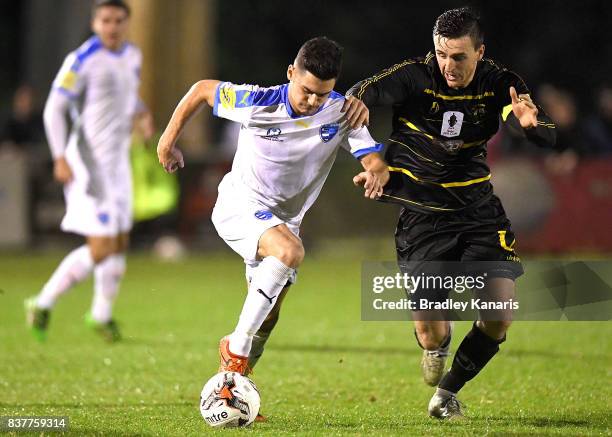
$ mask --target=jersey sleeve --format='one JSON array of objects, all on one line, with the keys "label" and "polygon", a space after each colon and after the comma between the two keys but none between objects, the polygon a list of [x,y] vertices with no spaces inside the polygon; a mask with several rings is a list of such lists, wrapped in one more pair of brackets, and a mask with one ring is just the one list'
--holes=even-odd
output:
[{"label": "jersey sleeve", "polygon": [[381,152],[383,148],[383,145],[376,142],[371,136],[366,126],[362,126],[360,129],[349,129],[348,135],[344,138],[346,139],[341,143],[341,147],[350,152],[355,158],[359,159],[371,153],[377,152]]},{"label": "jersey sleeve", "polygon": [[80,61],[74,52],[68,55],[53,82],[52,91],[56,91],[61,93],[72,99],[78,97],[83,91],[85,87],[86,78]]},{"label": "jersey sleeve", "polygon": [[213,113],[216,116],[237,122],[244,123],[250,119],[253,107],[256,103],[255,99],[261,94],[259,85],[236,85],[230,82],[222,82],[217,87],[215,94]]},{"label": "jersey sleeve", "polygon": [[363,101],[368,107],[375,106],[386,106],[400,103],[405,101],[414,95],[420,81],[418,68],[415,60],[407,60],[403,62],[386,69],[371,77],[363,80],[357,83],[347,92],[347,96],[353,96]]}]

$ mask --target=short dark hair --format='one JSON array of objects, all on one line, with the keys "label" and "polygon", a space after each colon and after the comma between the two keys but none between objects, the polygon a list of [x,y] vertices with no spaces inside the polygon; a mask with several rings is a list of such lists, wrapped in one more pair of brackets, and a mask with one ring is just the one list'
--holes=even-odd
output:
[{"label": "short dark hair", "polygon": [[452,9],[445,12],[438,17],[433,28],[433,37],[438,36],[450,39],[460,38],[464,36],[470,36],[476,49],[480,47],[484,41],[484,33],[481,26],[480,16],[472,9],[468,7],[461,7],[463,8]]},{"label": "short dark hair", "polygon": [[92,7],[92,16],[96,15],[97,10],[103,7],[115,7],[123,9],[126,13],[129,18],[131,11],[129,5],[123,0],[94,0]]},{"label": "short dark hair", "polygon": [[296,65],[301,69],[306,70],[321,80],[337,79],[340,74],[342,63],[342,47],[334,41],[324,36],[311,39],[304,43],[297,54],[296,61]]}]

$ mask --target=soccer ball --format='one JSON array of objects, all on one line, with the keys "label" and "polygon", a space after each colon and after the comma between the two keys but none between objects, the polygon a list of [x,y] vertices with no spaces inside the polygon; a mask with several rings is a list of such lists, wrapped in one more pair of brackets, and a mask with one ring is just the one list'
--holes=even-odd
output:
[{"label": "soccer ball", "polygon": [[235,372],[221,372],[212,377],[203,388],[200,397],[200,411],[206,423],[213,427],[236,427],[249,426],[255,419],[260,409],[260,396],[257,388],[253,382],[247,377]]}]

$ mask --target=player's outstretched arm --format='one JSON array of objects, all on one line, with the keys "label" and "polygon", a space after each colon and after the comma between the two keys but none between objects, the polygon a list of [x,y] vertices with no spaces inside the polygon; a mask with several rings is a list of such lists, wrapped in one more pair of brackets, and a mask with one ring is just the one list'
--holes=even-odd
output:
[{"label": "player's outstretched arm", "polygon": [[386,185],[390,178],[387,164],[378,153],[374,152],[364,156],[361,160],[361,163],[365,171],[358,174],[353,178],[353,183],[357,186],[363,186],[365,190],[364,196],[371,199],[377,199],[382,195],[384,186]]},{"label": "player's outstretched arm", "polygon": [[167,172],[171,173],[184,166],[184,162],[182,153],[176,146],[176,141],[180,136],[184,127],[187,123],[202,107],[205,103],[212,107],[214,106],[214,98],[216,89],[220,82],[217,80],[201,80],[193,85],[186,95],[181,99],[159,141],[157,149],[158,158],[160,163]]}]

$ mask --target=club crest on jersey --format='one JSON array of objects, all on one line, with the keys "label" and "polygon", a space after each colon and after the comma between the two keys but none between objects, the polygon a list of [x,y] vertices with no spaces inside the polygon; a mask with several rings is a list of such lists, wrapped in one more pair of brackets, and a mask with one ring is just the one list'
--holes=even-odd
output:
[{"label": "club crest on jersey", "polygon": [[441,135],[447,137],[455,137],[460,135],[462,125],[464,116],[463,112],[453,111],[446,111],[443,115],[442,126],[441,131]]},{"label": "club crest on jersey", "polygon": [[109,214],[105,212],[102,212],[97,214],[97,217],[100,222],[101,223],[105,225],[109,223],[110,218]]},{"label": "club crest on jersey", "polygon": [[272,212],[268,210],[259,210],[254,213],[254,215],[255,217],[260,220],[268,220],[272,218],[273,216]]},{"label": "club crest on jersey", "polygon": [[334,136],[338,133],[339,129],[339,123],[329,123],[331,124],[326,124],[320,127],[320,136],[323,142],[328,142],[334,138]]}]

